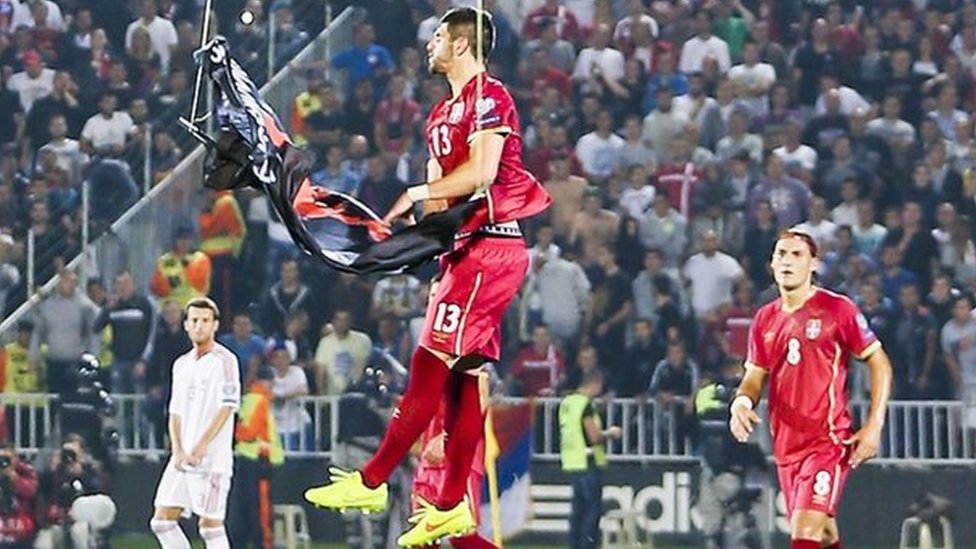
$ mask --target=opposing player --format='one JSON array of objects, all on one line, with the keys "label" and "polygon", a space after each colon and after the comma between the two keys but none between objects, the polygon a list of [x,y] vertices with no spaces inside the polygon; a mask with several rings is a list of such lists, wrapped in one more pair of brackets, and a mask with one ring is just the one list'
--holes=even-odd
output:
[{"label": "opposing player", "polygon": [[[769,416],[779,480],[791,522],[792,549],[841,549],[841,544],[835,514],[848,472],[876,454],[885,420],[892,376],[889,359],[864,317],[850,299],[814,285],[811,277],[818,264],[817,246],[808,234],[785,230],[775,244],[771,265],[781,297],[759,309],[752,324],[746,372],[731,407],[730,429],[738,441],[745,442],[760,420],[754,409],[769,378]],[[870,371],[871,403],[866,422],[854,433],[847,405],[846,382],[850,355],[866,362]]]},{"label": "opposing player", "polygon": [[230,419],[239,406],[241,392],[238,360],[232,352],[214,341],[219,321],[219,308],[210,298],[202,297],[189,300],[184,325],[194,349],[176,359],[172,372],[172,391],[169,407],[169,431],[172,447],[172,455],[160,480],[154,502],[155,510],[150,526],[163,549],[190,549],[191,545],[177,522],[180,517],[195,514],[200,517],[199,531],[208,549],[226,549],[230,547],[224,524],[227,499],[233,467],[232,445],[234,424]]},{"label": "opposing player", "polygon": [[316,505],[339,509],[383,509],[387,499],[386,480],[430,422],[443,398],[449,400],[445,415],[445,477],[438,499],[418,513],[416,525],[398,539],[400,546],[419,546],[474,529],[475,523],[470,507],[463,501],[472,458],[483,428],[476,377],[465,372],[499,356],[501,316],[521,287],[529,261],[517,221],[543,211],[551,200],[541,185],[521,164],[522,146],[518,117],[512,98],[503,85],[486,74],[486,58],[493,44],[494,31],[489,14],[466,6],[447,11],[427,48],[430,71],[446,76],[452,93],[433,107],[426,128],[429,155],[426,184],[412,187],[396,201],[385,219],[389,222],[410,213],[417,202],[428,201],[437,205],[456,203],[483,193],[484,199],[456,236],[454,250],[442,256],[440,284],[427,309],[426,322],[419,345],[412,358],[410,383],[376,454],[360,472],[331,471],[331,484],[306,491],[306,499]]}]

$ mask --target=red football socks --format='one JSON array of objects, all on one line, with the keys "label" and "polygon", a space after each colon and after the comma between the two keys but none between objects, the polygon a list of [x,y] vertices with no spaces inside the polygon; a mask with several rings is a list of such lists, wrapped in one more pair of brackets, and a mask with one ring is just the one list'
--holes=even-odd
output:
[{"label": "red football socks", "polygon": [[450,543],[454,549],[499,549],[496,545],[476,533],[472,533],[464,536],[450,538]]},{"label": "red football socks", "polygon": [[[409,382],[403,397],[388,426],[378,450],[362,470],[364,483],[369,487],[375,487],[385,482],[429,424],[436,413],[443,397],[446,382],[451,371],[445,363],[425,347],[418,347],[413,354]],[[469,455],[468,464],[472,460]]]},{"label": "red football socks", "polygon": [[843,549],[842,546],[841,542],[839,539],[832,544],[828,546],[824,547],[824,549]]},{"label": "red football socks", "polygon": [[445,455],[446,462],[445,476],[439,499],[439,508],[445,510],[453,508],[463,499],[467,489],[467,482],[477,447],[483,436],[484,422],[479,395],[478,378],[459,371],[452,371],[447,386],[447,405],[445,413],[445,430],[446,434]]},{"label": "red football socks", "polygon": [[818,541],[802,539],[793,539],[791,542],[790,549],[821,549],[821,545]]}]

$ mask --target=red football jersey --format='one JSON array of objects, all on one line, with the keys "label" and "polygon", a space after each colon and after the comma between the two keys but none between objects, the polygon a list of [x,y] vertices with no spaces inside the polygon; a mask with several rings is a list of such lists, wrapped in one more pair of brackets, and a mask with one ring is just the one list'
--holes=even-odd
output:
[{"label": "red football jersey", "polygon": [[[486,223],[499,223],[526,218],[543,211],[549,205],[550,197],[535,177],[526,170],[522,162],[522,139],[519,119],[513,99],[502,83],[483,72],[466,83],[458,98],[447,97],[433,107],[427,120],[426,135],[430,158],[436,158],[445,176],[469,159],[471,141],[477,133],[488,131],[504,134],[506,138],[496,178],[490,186],[486,203],[462,228],[462,232],[471,231]],[[453,202],[463,201],[466,197]]]},{"label": "red football jersey", "polygon": [[849,298],[818,287],[815,292],[801,308],[791,313],[782,310],[782,300],[778,299],[764,306],[757,312],[749,337],[748,363],[769,372],[768,402],[775,457],[779,465],[797,461],[821,444],[839,444],[852,433],[852,418],[847,406],[848,402],[846,387],[849,356],[865,358],[881,345],[866,320]]}]

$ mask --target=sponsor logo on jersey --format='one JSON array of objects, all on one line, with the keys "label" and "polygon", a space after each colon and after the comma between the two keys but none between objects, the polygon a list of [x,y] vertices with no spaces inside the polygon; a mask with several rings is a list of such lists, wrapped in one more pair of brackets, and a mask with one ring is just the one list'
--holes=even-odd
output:
[{"label": "sponsor logo on jersey", "polygon": [[819,336],[821,332],[821,328],[822,324],[820,319],[809,319],[806,325],[806,337],[811,340],[815,339]]},{"label": "sponsor logo on jersey", "polygon": [[452,124],[459,123],[463,115],[464,109],[464,102],[460,101],[452,106],[449,116],[448,122]]}]

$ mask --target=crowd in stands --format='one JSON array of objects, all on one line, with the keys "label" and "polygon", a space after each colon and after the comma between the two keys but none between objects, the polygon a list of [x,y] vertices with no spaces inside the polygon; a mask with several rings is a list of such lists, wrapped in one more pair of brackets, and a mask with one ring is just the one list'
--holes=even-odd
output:
[{"label": "crowd in stands", "polygon": [[[781,229],[798,226],[813,236],[820,249],[822,286],[850,295],[887,348],[896,374],[895,399],[976,399],[976,3],[955,0],[852,2],[770,0],[486,0],[498,32],[491,72],[509,86],[523,119],[524,162],[554,196],[548,213],[525,224],[531,256],[530,277],[506,320],[504,359],[496,366],[510,395],[550,395],[572,387],[589,369],[603,369],[616,396],[654,398],[665,404],[690,395],[724,363],[746,354],[748,326],[758,306],[776,297],[768,265],[773,243]],[[118,363],[132,364],[133,388],[159,397],[164,391],[169,362],[187,343],[179,333],[179,304],[208,292],[222,305],[223,340],[240,357],[245,378],[277,352],[275,395],[340,394],[380,355],[406,363],[423,321],[430,271],[373,279],[334,272],[301,256],[263,198],[250,190],[216,195],[195,225],[173,234],[173,249],[161,257],[149,289],[131,289],[123,279],[108,294],[98,280],[83,292],[67,280],[25,330],[32,333],[9,345],[46,344],[51,366],[65,345],[78,353],[88,340],[100,340]],[[376,0],[356,3],[370,10],[352,45],[307,72],[308,89],[296,97],[288,117],[298,140],[314,154],[314,183],[353,194],[377,212],[385,212],[408,184],[422,180],[427,159],[424,119],[432,104],[449,92],[443,79],[426,72],[426,44],[449,0]],[[6,150],[0,175],[0,217],[19,211],[7,204],[32,194],[43,170],[26,183],[5,179],[49,136]],[[31,223],[47,231],[71,231],[57,191],[31,205]],[[22,35],[3,57],[57,65]],[[134,119],[117,110],[120,94],[78,94],[93,109],[101,97],[102,125],[109,115]],[[169,83],[181,69],[185,48],[173,50],[159,77]],[[83,161],[59,150],[53,164],[62,178]],[[4,249],[13,254],[24,220],[0,218],[0,227],[14,227]],[[300,431],[308,420],[298,406],[281,423]],[[75,155],[95,153],[92,139],[82,131]],[[67,90],[80,79],[63,71],[49,77]],[[66,308],[79,329],[51,331],[52,322],[69,322]],[[139,134],[121,133],[116,152]],[[51,238],[52,246],[77,245],[71,238]],[[3,76],[13,90],[24,73]],[[851,384],[855,396],[864,396],[864,383]],[[145,104],[151,114],[156,103],[152,92]],[[343,86],[334,83],[336,73],[347,77]]]}]

